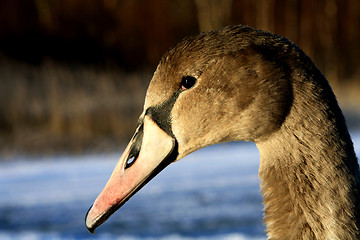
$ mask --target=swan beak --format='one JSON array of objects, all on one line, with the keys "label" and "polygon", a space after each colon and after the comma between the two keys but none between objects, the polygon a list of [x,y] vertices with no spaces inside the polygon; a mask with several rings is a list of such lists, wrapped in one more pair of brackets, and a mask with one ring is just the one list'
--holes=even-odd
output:
[{"label": "swan beak", "polygon": [[145,116],[143,123],[139,125],[133,137],[123,153],[106,185],[89,210],[86,216],[86,226],[91,233],[104,222],[118,209],[139,190],[156,175],[177,158],[177,145],[175,139],[162,130],[149,116]]}]

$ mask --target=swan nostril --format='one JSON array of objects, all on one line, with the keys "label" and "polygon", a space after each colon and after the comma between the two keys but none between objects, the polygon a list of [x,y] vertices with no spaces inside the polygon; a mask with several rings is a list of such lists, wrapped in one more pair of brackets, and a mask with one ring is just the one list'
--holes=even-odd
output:
[{"label": "swan nostril", "polygon": [[136,160],[137,157],[133,156],[131,156],[131,158],[130,156],[126,162],[125,169],[126,169],[132,166]]},{"label": "swan nostril", "polygon": [[139,123],[135,134],[132,140],[131,139],[132,143],[131,147],[130,152],[124,165],[125,165],[124,168],[125,170],[133,165],[134,163],[137,159],[139,155],[141,146],[142,145],[143,131],[143,120],[141,119]]}]

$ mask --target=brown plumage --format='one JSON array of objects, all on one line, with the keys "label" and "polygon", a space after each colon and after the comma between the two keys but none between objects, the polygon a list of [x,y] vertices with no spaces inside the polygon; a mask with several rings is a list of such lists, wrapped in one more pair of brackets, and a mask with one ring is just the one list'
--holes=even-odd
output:
[{"label": "brown plumage", "polygon": [[[146,97],[143,113],[140,117],[137,131],[124,153],[107,185],[90,210],[87,217],[87,227],[92,231],[103,222],[149,180],[167,165],[202,147],[226,141],[254,141],[260,152],[261,159],[259,172],[263,197],[266,231],[270,239],[359,239],[359,168],[350,137],[341,111],[334,95],[327,81],[306,55],[295,45],[287,39],[268,33],[241,26],[232,26],[219,31],[213,31],[185,39],[163,56],[151,81]],[[166,147],[160,151],[163,155],[161,161],[152,155],[151,140],[145,137],[150,134],[161,135]],[[134,170],[143,174],[143,180],[133,183],[125,180],[115,183],[117,176],[131,177]],[[187,89],[181,83],[186,75],[196,79],[195,84]],[[125,164],[131,156],[136,158],[134,165]],[[144,164],[153,165],[152,170],[142,170]],[[122,190],[113,190],[113,186],[121,186]]]}]

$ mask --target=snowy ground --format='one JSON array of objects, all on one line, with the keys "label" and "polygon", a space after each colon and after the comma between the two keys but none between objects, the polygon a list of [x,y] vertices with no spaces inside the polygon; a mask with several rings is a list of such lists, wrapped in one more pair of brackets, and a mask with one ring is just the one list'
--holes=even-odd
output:
[{"label": "snowy ground", "polygon": [[[142,239],[183,240],[222,239],[229,240],[252,239],[265,239],[264,228],[262,224],[262,208],[258,182],[259,155],[255,145],[250,143],[229,143],[209,147],[191,154],[183,160],[168,167],[138,193],[122,208],[118,211],[92,235],[88,233],[84,225],[85,214],[105,184],[116,163],[120,153],[101,155],[75,156],[58,156],[35,159],[24,156],[8,161],[0,161],[0,239],[28,239],[33,240],[44,239],[123,239],[127,240]],[[354,132],[352,136],[358,156],[360,155],[360,132]]]}]

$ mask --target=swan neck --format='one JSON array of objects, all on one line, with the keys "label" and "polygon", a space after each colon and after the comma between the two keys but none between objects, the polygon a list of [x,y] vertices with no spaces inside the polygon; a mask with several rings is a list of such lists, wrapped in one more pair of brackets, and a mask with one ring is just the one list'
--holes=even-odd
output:
[{"label": "swan neck", "polygon": [[[331,111],[311,112],[309,116],[305,116],[294,118],[291,112],[278,132],[265,141],[257,144],[261,159],[259,173],[263,198],[265,215],[264,219],[269,239],[359,239],[359,222],[355,219],[359,219],[359,170],[351,139],[346,128],[341,112],[338,119],[334,118],[332,111],[341,111],[336,109]],[[318,118],[312,118],[315,113]]]}]

